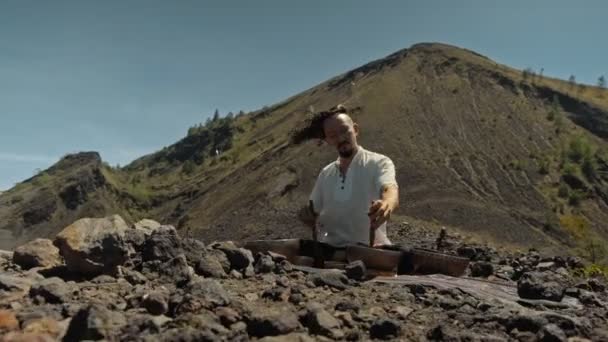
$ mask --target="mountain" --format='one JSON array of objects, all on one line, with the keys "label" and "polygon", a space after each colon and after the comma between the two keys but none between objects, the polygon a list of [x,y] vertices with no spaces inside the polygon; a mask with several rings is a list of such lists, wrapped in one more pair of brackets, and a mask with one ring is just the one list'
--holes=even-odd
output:
[{"label": "mountain", "polygon": [[298,209],[305,204],[320,168],[335,159],[335,152],[313,142],[298,145],[290,144],[289,132],[299,125],[310,111],[326,109],[341,103],[354,110],[353,118],[361,126],[360,142],[363,147],[389,156],[395,161],[402,203],[388,233],[401,239],[399,219],[416,219],[432,225],[444,225],[482,240],[508,246],[589,253],[608,237],[608,91],[596,87],[584,86],[511,68],[471,51],[443,44],[423,43],[404,49],[333,78],[277,104],[235,117],[219,118],[189,129],[185,138],[153,154],[141,157],[123,168],[110,168],[94,151],[66,156],[57,164],[0,195],[0,248],[7,248],[36,237],[50,237],[79,217],[119,214],[131,221],[146,217],[173,224],[183,233],[209,240],[288,237],[309,235],[297,218]]}]

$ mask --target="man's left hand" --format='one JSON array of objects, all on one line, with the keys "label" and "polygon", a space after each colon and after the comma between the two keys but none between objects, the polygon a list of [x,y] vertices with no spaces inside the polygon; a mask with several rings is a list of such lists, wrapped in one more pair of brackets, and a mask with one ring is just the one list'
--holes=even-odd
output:
[{"label": "man's left hand", "polygon": [[376,229],[385,222],[389,219],[393,209],[390,205],[388,201],[384,200],[374,200],[371,204],[368,214],[370,221],[370,226],[372,229]]}]

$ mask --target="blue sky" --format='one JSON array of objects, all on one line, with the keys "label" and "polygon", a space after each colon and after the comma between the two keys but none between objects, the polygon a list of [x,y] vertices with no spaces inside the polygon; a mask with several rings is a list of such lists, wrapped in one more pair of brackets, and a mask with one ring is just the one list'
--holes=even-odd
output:
[{"label": "blue sky", "polygon": [[153,152],[182,138],[190,125],[206,120],[217,107],[221,113],[253,110],[282,100],[340,73],[419,42],[443,42],[477,51],[501,63],[520,68],[544,68],[546,75],[566,78],[573,73],[580,82],[595,84],[600,75],[608,75],[608,50],[605,33],[608,29],[608,1],[541,1],[390,1],[326,0],[290,1],[286,0],[160,1],[156,0],[54,1],[2,0],[0,4],[0,189],[6,189],[33,174],[34,170],[47,168],[68,152],[99,150],[103,159],[113,165],[124,165],[138,156]]}]

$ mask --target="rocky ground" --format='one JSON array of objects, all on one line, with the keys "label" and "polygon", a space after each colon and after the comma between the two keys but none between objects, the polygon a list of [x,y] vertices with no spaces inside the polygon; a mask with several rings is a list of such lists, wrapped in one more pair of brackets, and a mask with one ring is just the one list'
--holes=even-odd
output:
[{"label": "rocky ground", "polygon": [[464,244],[457,238],[445,233],[440,236],[410,225],[408,236],[415,245],[469,257],[472,261],[466,277],[484,280],[484,284],[500,283],[516,288],[521,301],[507,302],[471,291],[418,284],[380,283],[356,280],[357,273],[332,270],[310,273],[299,270],[279,255],[254,255],[230,242],[206,244],[196,239],[180,237],[174,228],[146,219],[130,227],[118,215],[102,219],[82,219],[67,227],[53,240],[39,239],[0,254],[0,333],[3,341],[105,340],[172,341],[261,340],[265,341],[366,340],[380,339],[397,340],[498,341],[507,340],[530,341],[608,341],[608,296],[604,280],[573,278],[572,273],[582,264],[577,258],[545,257],[534,251],[516,255],[499,254],[491,248]]}]

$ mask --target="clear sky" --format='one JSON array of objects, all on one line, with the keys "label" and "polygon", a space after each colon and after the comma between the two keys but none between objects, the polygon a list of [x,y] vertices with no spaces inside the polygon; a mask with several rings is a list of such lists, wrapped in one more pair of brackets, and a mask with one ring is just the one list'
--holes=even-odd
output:
[{"label": "clear sky", "polygon": [[54,1],[2,0],[0,4],[0,189],[6,189],[33,174],[35,169],[47,168],[68,152],[99,150],[103,159],[113,165],[124,165],[135,158],[169,145],[185,135],[188,127],[205,120],[217,108],[222,113],[254,110],[277,102],[348,70],[419,42],[443,42],[477,51],[501,63],[520,68],[544,69],[545,75],[567,78],[573,73],[580,82],[595,84],[601,74],[608,76],[608,1],[566,1],[560,0],[528,1],[459,1],[306,0],[178,1],[144,0]]}]

